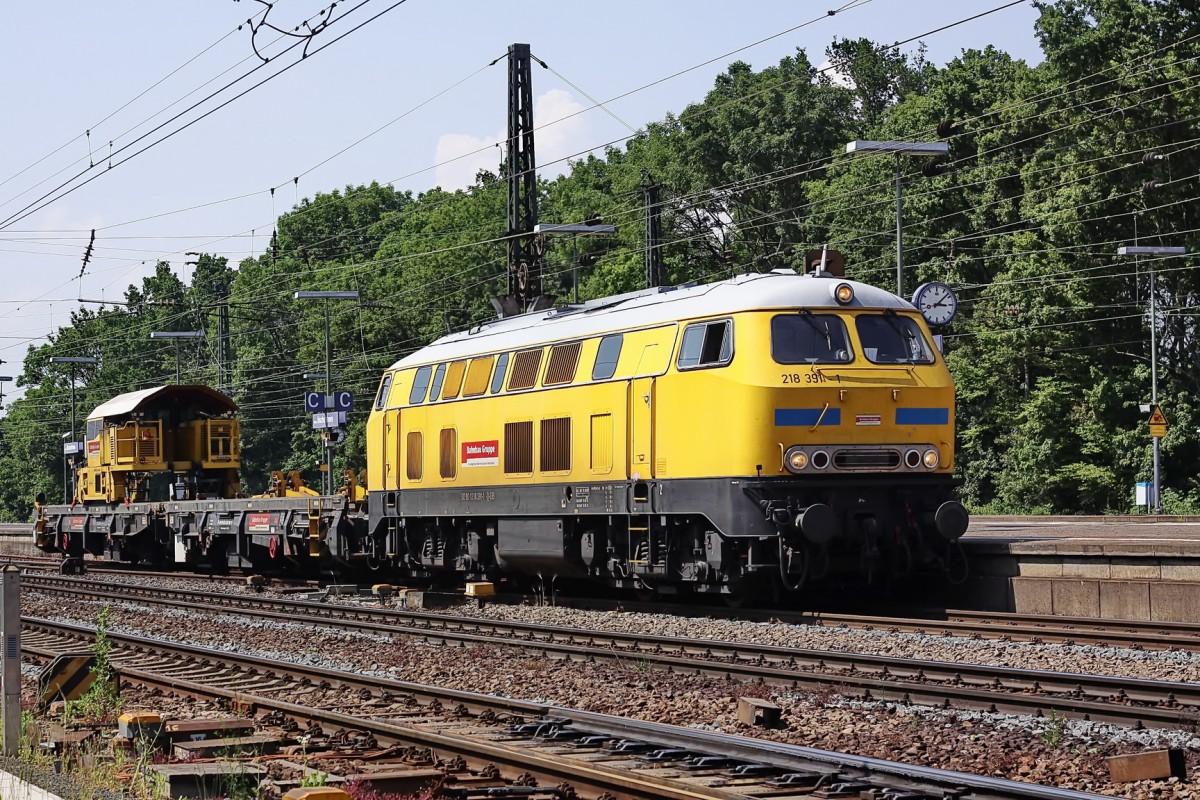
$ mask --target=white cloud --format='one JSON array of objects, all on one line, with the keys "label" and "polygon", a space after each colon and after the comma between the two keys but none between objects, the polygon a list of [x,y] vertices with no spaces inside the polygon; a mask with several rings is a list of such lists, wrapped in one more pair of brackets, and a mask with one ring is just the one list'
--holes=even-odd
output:
[{"label": "white cloud", "polygon": [[849,75],[833,68],[831,60],[827,60],[818,67],[818,71],[823,73],[830,81],[835,86],[851,89],[854,89],[854,82]]},{"label": "white cloud", "polygon": [[[586,148],[588,127],[581,111],[585,108],[564,90],[554,89],[534,98],[535,152],[539,165],[548,165],[538,170],[543,177],[551,177],[565,173],[570,165],[564,159]],[[462,133],[447,133],[439,137],[435,150],[436,184],[448,191],[467,187],[472,184],[478,171],[484,169],[495,172],[503,158],[501,149],[495,146],[495,142],[504,142],[507,135],[505,128],[489,136],[478,136]]]},{"label": "white cloud", "polygon": [[544,169],[539,169],[540,173],[548,177],[565,173],[570,165],[561,159],[573,155],[593,143],[588,141],[585,115],[579,113],[585,108],[566,91],[554,89],[535,99],[534,108],[535,127],[540,127],[535,134],[536,155],[539,165],[549,165]]},{"label": "white cloud", "polygon": [[498,136],[488,137],[478,137],[460,133],[443,134],[438,140],[435,151],[435,161],[438,165],[435,174],[436,184],[447,191],[464,188],[472,184],[479,170],[484,169],[495,172],[502,159],[500,149],[493,144],[498,141],[503,141],[505,135],[502,131]]}]

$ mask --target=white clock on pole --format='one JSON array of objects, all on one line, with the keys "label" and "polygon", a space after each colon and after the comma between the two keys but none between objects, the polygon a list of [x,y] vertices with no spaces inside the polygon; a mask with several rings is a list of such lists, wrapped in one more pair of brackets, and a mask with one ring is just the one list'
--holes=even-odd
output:
[{"label": "white clock on pole", "polygon": [[913,296],[912,303],[920,312],[929,325],[943,326],[949,324],[953,319],[957,311],[958,302],[955,294],[951,287],[944,282],[927,282],[919,286]]}]

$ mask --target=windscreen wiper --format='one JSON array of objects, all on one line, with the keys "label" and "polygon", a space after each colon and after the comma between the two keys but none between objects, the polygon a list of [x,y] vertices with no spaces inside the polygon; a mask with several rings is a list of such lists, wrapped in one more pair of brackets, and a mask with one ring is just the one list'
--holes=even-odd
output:
[{"label": "windscreen wiper", "polygon": [[909,361],[913,361],[915,357],[913,345],[915,338],[912,330],[901,325],[898,320],[898,316],[893,308],[885,308],[883,315],[884,319],[899,333],[906,342],[909,350]]},{"label": "windscreen wiper", "polygon": [[808,307],[799,309],[800,318],[809,324],[818,334],[822,335],[826,343],[826,348],[828,352],[832,352],[831,336],[828,321],[826,321],[824,329],[814,321],[813,312]]}]

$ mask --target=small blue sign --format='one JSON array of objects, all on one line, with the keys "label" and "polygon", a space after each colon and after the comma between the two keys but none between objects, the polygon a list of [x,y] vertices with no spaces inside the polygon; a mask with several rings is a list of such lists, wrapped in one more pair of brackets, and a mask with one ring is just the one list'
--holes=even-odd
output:
[{"label": "small blue sign", "polygon": [[323,393],[319,392],[306,392],[304,399],[305,411],[308,413],[318,413],[325,411],[325,397]]},{"label": "small blue sign", "polygon": [[337,411],[348,412],[353,409],[353,394],[349,391],[336,391],[333,395],[333,409]]}]

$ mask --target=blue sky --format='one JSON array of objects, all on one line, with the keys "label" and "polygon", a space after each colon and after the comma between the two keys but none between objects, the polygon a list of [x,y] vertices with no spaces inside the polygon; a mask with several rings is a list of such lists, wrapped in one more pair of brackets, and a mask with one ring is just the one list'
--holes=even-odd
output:
[{"label": "blue sky", "polygon": [[[539,1],[409,0],[125,164],[122,160],[179,123],[171,123],[138,144],[133,140],[259,63],[245,21],[265,8],[253,0],[209,0],[202,2],[76,2],[22,3],[7,9],[0,55],[6,75],[5,123],[0,129],[0,220],[8,219],[78,172],[94,181],[0,228],[0,372],[16,376],[27,347],[65,322],[78,297],[117,299],[162,259],[185,271],[185,251],[215,252],[237,260],[264,251],[275,216],[290,209],[298,197],[373,180],[416,191],[465,186],[479,167],[496,167],[500,151],[492,145],[504,130],[505,66],[486,66],[513,42],[524,42],[560,76],[600,101],[633,92],[607,106],[548,125],[593,103],[550,71],[534,67],[539,162],[545,163],[625,138],[634,129],[703,98],[715,75],[734,59],[762,68],[802,48],[817,65],[833,37],[866,37],[891,44],[1004,4],[1002,0],[833,0],[821,3],[776,0],[584,3]],[[1034,64],[1042,58],[1033,33],[1036,11],[1025,3],[925,38],[929,59],[940,65],[966,49],[992,44]],[[310,52],[392,5],[392,0],[348,0],[335,7],[333,22],[310,43]],[[267,20],[288,31],[324,7],[309,0],[277,0]],[[263,27],[255,40],[262,52],[276,53],[292,42]],[[81,281],[76,279],[91,228],[98,229],[93,261]],[[262,68],[236,92],[297,59],[294,50]],[[825,12],[844,3],[853,6],[831,17]],[[773,36],[728,58],[722,54]],[[641,87],[714,59],[649,88]]]}]

